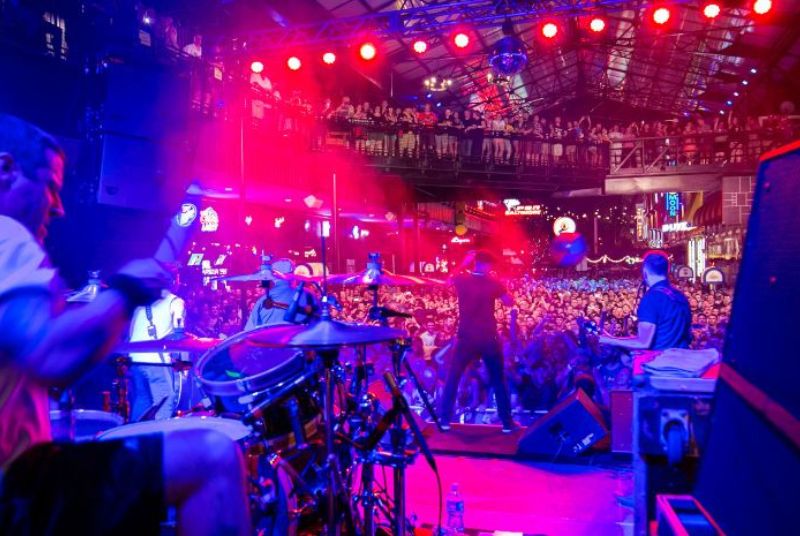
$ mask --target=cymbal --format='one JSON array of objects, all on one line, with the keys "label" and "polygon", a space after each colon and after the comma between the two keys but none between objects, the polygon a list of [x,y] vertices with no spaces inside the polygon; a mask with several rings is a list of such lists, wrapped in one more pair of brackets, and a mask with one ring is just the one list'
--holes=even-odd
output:
[{"label": "cymbal", "polygon": [[380,271],[368,269],[360,272],[349,274],[335,274],[328,276],[327,280],[329,284],[348,285],[360,285],[371,286],[375,285],[384,286],[405,286],[428,285],[442,285],[445,283],[435,279],[406,275],[395,274],[389,271],[385,270]]},{"label": "cymbal", "polygon": [[259,328],[246,333],[246,338],[252,343],[258,345],[281,347],[328,348],[385,342],[405,337],[405,331],[378,326],[350,324],[328,319],[324,319],[310,325],[282,325]]},{"label": "cymbal", "polygon": [[263,268],[254,273],[224,276],[211,279],[214,281],[239,282],[253,282],[274,280],[291,281],[310,281],[313,279],[304,276],[293,274],[287,274],[274,270]]},{"label": "cymbal", "polygon": [[222,341],[221,339],[200,337],[185,333],[177,337],[155,340],[147,340],[123,343],[115,348],[115,352],[124,354],[131,353],[178,353],[182,352],[193,353],[202,353],[216,346]]}]

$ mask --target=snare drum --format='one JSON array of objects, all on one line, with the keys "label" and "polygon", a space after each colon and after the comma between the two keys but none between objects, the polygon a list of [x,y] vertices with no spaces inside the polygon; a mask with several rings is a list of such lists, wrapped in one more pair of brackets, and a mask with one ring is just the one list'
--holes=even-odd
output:
[{"label": "snare drum", "polygon": [[267,402],[266,408],[262,410],[263,437],[274,449],[290,448],[298,442],[294,431],[303,426],[305,436],[310,437],[317,430],[321,414],[319,406],[312,394],[310,384],[316,376],[315,363],[304,353],[295,349],[266,347],[256,343],[251,335],[274,328],[269,326],[236,334],[202,356],[195,366],[195,374],[202,388],[213,401],[216,412],[221,415],[232,416],[241,416],[261,402]]}]

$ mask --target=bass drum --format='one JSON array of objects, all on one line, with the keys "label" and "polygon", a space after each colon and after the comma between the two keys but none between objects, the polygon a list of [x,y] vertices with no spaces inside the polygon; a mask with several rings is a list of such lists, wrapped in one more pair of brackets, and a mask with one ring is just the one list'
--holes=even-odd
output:
[{"label": "bass drum", "polygon": [[195,374],[204,391],[211,400],[218,415],[239,418],[257,405],[261,408],[263,428],[261,432],[268,444],[276,450],[291,448],[298,443],[297,433],[301,432],[307,438],[316,434],[321,416],[320,408],[312,393],[312,385],[316,377],[315,361],[308,355],[295,349],[264,347],[253,340],[252,333],[261,333],[274,327],[265,327],[240,333],[231,337],[202,356],[195,366]]},{"label": "bass drum", "polygon": [[[274,455],[267,454],[262,443],[256,442],[250,445],[251,430],[238,420],[204,416],[190,416],[184,417],[127,424],[100,433],[96,438],[101,441],[123,439],[133,436],[173,432],[179,430],[214,430],[227,436],[233,441],[239,444],[245,456],[248,473],[250,506],[255,533],[264,536],[293,536],[297,534],[298,516],[299,511],[294,472],[289,469]],[[162,534],[172,534],[175,528],[174,522],[164,522]]]}]

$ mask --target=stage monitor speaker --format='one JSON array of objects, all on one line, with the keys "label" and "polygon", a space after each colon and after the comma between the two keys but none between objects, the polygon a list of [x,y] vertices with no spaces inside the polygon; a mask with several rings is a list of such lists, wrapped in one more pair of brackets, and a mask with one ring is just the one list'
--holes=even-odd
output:
[{"label": "stage monitor speaker", "polygon": [[571,457],[577,456],[593,445],[606,438],[608,434],[601,412],[582,389],[577,389],[574,393],[559,403],[543,417],[537,420],[525,431],[518,445],[517,454],[546,456],[555,458],[560,456]]},{"label": "stage monitor speaker", "polygon": [[800,210],[796,207],[800,196],[800,141],[764,156],[759,167],[752,207],[723,355],[708,443],[701,460],[697,487],[694,494],[726,533],[739,535],[786,534],[796,532],[800,489],[800,398],[797,385],[800,374],[797,333],[798,309],[800,302]]},{"label": "stage monitor speaker", "polygon": [[179,140],[162,139],[155,141],[125,136],[107,134],[103,136],[99,183],[97,197],[99,203],[113,206],[154,211],[173,211],[178,204],[189,182],[185,175],[186,154]]}]

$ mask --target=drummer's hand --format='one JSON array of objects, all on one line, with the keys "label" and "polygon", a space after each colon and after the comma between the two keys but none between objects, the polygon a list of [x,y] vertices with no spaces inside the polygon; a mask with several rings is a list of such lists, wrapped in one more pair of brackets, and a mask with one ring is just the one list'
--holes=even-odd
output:
[{"label": "drummer's hand", "polygon": [[135,278],[156,298],[161,295],[161,290],[169,286],[171,276],[165,268],[163,264],[152,258],[143,258],[133,260],[128,263],[119,270],[119,273],[128,276]]}]

